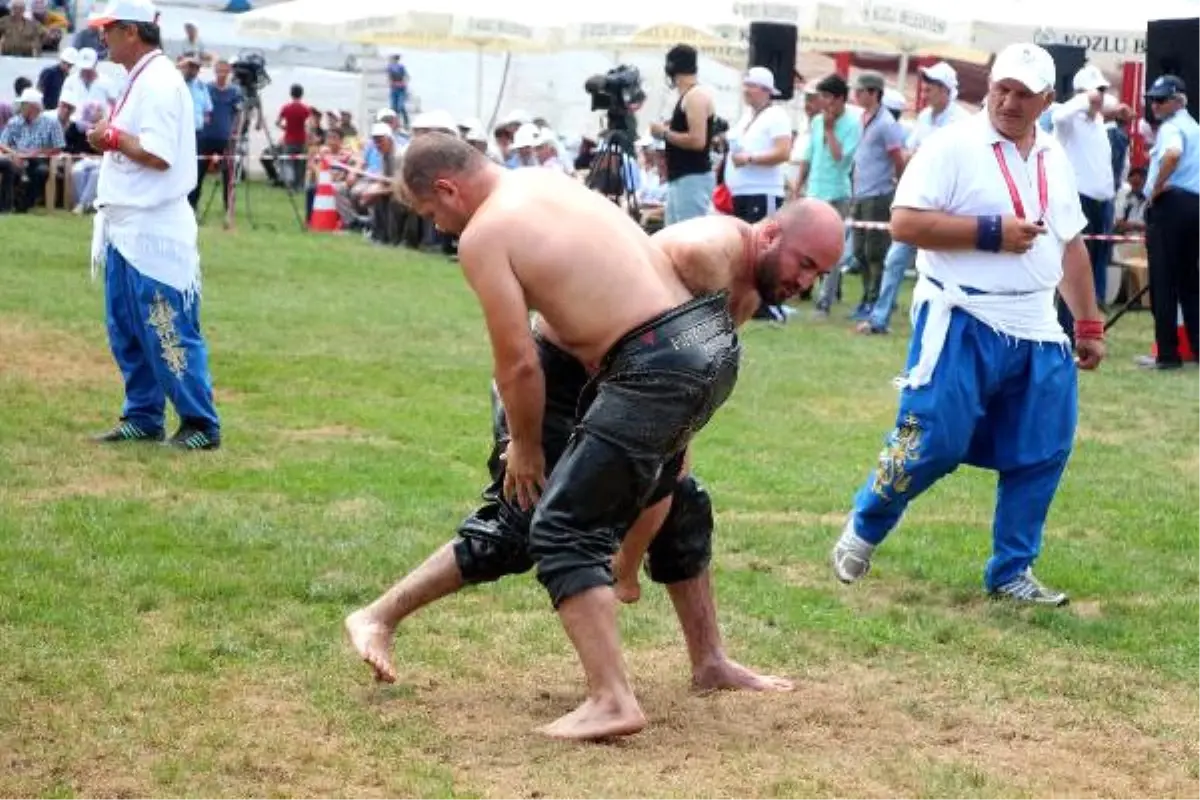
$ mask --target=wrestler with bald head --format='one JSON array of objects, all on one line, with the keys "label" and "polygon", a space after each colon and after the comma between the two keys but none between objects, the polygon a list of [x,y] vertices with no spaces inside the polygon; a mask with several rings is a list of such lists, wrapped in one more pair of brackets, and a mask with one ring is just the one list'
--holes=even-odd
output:
[{"label": "wrestler with bald head", "polygon": [[[485,307],[497,356],[492,483],[484,493],[485,505],[463,523],[456,538],[374,603],[346,618],[351,641],[381,680],[395,680],[390,652],[396,624],[418,608],[463,586],[525,571],[538,562],[539,576],[555,596],[555,576],[545,574],[548,557],[560,571],[585,570],[583,591],[555,599],[589,676],[589,699],[580,708],[543,730],[554,737],[585,739],[632,733],[645,723],[624,676],[614,631],[607,629],[614,598],[602,541],[615,542],[645,503],[676,495],[671,515],[649,549],[651,578],[667,584],[687,637],[695,684],[704,688],[788,688],[786,682],[754,674],[726,659],[721,649],[707,568],[711,535],[711,507],[698,483],[678,477],[690,431],[700,429],[731,389],[737,348],[728,306],[757,308],[757,290],[798,291],[840,257],[841,223],[831,208],[836,253],[808,253],[777,227],[722,220],[706,248],[697,230],[676,234],[678,252],[691,251],[683,270],[611,204],[569,180],[546,176],[512,179],[513,173],[494,173],[464,152],[424,153],[406,154],[405,181],[416,208],[451,231],[466,228],[464,268]],[[540,367],[536,415],[504,379],[502,342],[481,264],[472,262],[473,226],[481,214],[506,231],[502,238],[488,239],[488,267],[503,276],[514,275],[520,290],[511,303],[540,309],[537,327],[522,323]],[[533,510],[536,488],[512,479],[514,440],[509,434],[509,419],[518,419],[528,440],[529,417],[539,417],[541,457],[552,470],[542,504]],[[573,531],[585,553],[553,553],[571,549],[562,536],[538,532],[539,523],[556,533],[569,527],[572,515],[585,517],[593,528]],[[613,506],[612,484],[596,483],[596,471],[629,483],[618,492],[615,517],[595,505]],[[666,306],[632,329],[620,315],[642,314],[648,299]],[[590,340],[607,326],[618,328],[606,354]],[[567,610],[572,597],[604,588],[607,597]],[[427,139],[424,146],[453,150],[456,144]],[[684,368],[682,388],[663,384]],[[578,458],[580,448],[593,450],[599,461]],[[819,219],[827,210],[815,205],[808,210]],[[638,415],[651,415],[656,425],[638,421]],[[614,371],[614,359],[631,372]],[[573,255],[559,254],[569,241]]]}]

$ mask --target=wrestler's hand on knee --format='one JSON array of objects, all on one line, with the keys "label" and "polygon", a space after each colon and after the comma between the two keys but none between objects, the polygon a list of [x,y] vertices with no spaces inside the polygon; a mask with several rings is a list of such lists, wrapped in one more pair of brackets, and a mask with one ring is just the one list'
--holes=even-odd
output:
[{"label": "wrestler's hand on knee", "polygon": [[537,503],[545,483],[545,459],[543,450],[540,444],[532,446],[520,443],[514,440],[509,442],[504,457],[505,465],[504,494],[507,499],[525,510],[532,510]]}]

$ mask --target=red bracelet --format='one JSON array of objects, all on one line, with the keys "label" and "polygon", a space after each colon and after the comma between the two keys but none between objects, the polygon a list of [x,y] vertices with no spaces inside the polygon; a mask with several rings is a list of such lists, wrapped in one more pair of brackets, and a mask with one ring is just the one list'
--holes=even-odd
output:
[{"label": "red bracelet", "polygon": [[1078,340],[1090,340],[1103,341],[1105,337],[1104,322],[1100,320],[1084,320],[1076,320],[1074,324],[1075,338]]},{"label": "red bracelet", "polygon": [[120,144],[120,139],[121,131],[112,126],[106,129],[102,139],[102,146],[105,151],[110,151],[119,150]]}]

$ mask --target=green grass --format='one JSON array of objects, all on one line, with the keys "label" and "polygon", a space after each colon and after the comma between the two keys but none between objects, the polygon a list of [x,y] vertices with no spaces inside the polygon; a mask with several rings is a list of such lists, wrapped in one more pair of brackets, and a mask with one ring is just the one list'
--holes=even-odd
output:
[{"label": "green grass", "polygon": [[454,265],[435,257],[371,247],[353,237],[298,235],[281,196],[255,188],[261,230],[203,231],[204,313],[225,437],[220,453],[183,456],[154,448],[96,449],[85,438],[113,422],[122,392],[104,340],[102,288],[87,279],[88,223],[68,216],[0,217],[0,796],[59,796],[493,796],[1046,795],[1196,796],[1197,779],[1198,580],[1197,373],[1141,374],[1130,363],[1152,338],[1147,314],[1120,322],[1102,371],[1081,376],[1081,424],[1075,453],[1051,515],[1038,575],[1075,599],[1066,611],[1022,611],[981,598],[981,569],[989,550],[994,476],[965,468],[917,502],[863,584],[844,588],[829,577],[827,551],[895,413],[891,377],[903,361],[904,337],[856,338],[843,322],[748,328],[742,377],[734,397],[697,441],[695,467],[713,492],[719,515],[714,565],[724,634],[734,657],[798,681],[788,697],[689,696],[686,661],[669,602],[657,586],[621,615],[626,653],[652,727],[620,747],[576,747],[541,741],[529,729],[570,708],[582,687],[567,641],[531,575],[468,591],[412,618],[398,640],[401,683],[377,689],[341,639],[340,620],[449,538],[483,485],[488,444],[489,353],[478,308]]}]

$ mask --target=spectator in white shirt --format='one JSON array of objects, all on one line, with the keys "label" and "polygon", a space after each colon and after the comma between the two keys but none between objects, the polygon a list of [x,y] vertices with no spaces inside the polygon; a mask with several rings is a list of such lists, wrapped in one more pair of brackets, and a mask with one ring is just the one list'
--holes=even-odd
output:
[{"label": "spectator in white shirt", "polygon": [[1148,200],[1145,193],[1146,169],[1142,167],[1134,167],[1129,170],[1126,183],[1118,193],[1114,206],[1113,231],[1119,234],[1141,233],[1145,230],[1145,210]]},{"label": "spectator in white shirt", "polygon": [[[1112,150],[1105,122],[1117,114],[1121,105],[1110,101],[1109,108],[1105,108],[1106,91],[1110,83],[1095,65],[1087,65],[1076,73],[1073,80],[1074,97],[1054,109],[1052,115],[1055,136],[1062,145],[1073,168],[1081,199],[1083,210],[1088,222],[1085,235],[1108,235],[1115,190],[1112,173]],[[1111,249],[1110,242],[1087,240],[1087,246],[1092,264],[1093,276],[1098,302],[1103,304],[1106,290],[1107,267]],[[1060,302],[1060,316],[1065,331],[1072,331],[1072,320],[1065,304]]]},{"label": "spectator in white shirt", "polygon": [[[906,146],[911,156],[934,131],[971,116],[956,103],[958,86],[956,70],[945,61],[920,69],[920,77],[928,104],[919,114],[907,137]],[[893,240],[886,255],[879,297],[866,320],[858,324],[857,331],[863,334],[885,334],[889,332],[890,319],[906,272],[914,268],[918,248],[908,243]]]},{"label": "spectator in white shirt", "polygon": [[[751,68],[743,78],[743,95],[746,105],[743,115],[727,134],[729,147],[725,170],[725,183],[731,193],[734,216],[751,224],[761,221],[776,211],[783,203],[786,196],[786,163],[791,153],[793,137],[791,121],[783,108],[772,103],[772,99],[779,95],[772,72],[766,67],[757,66]],[[782,309],[765,306],[756,314],[756,318],[784,320]]]}]

